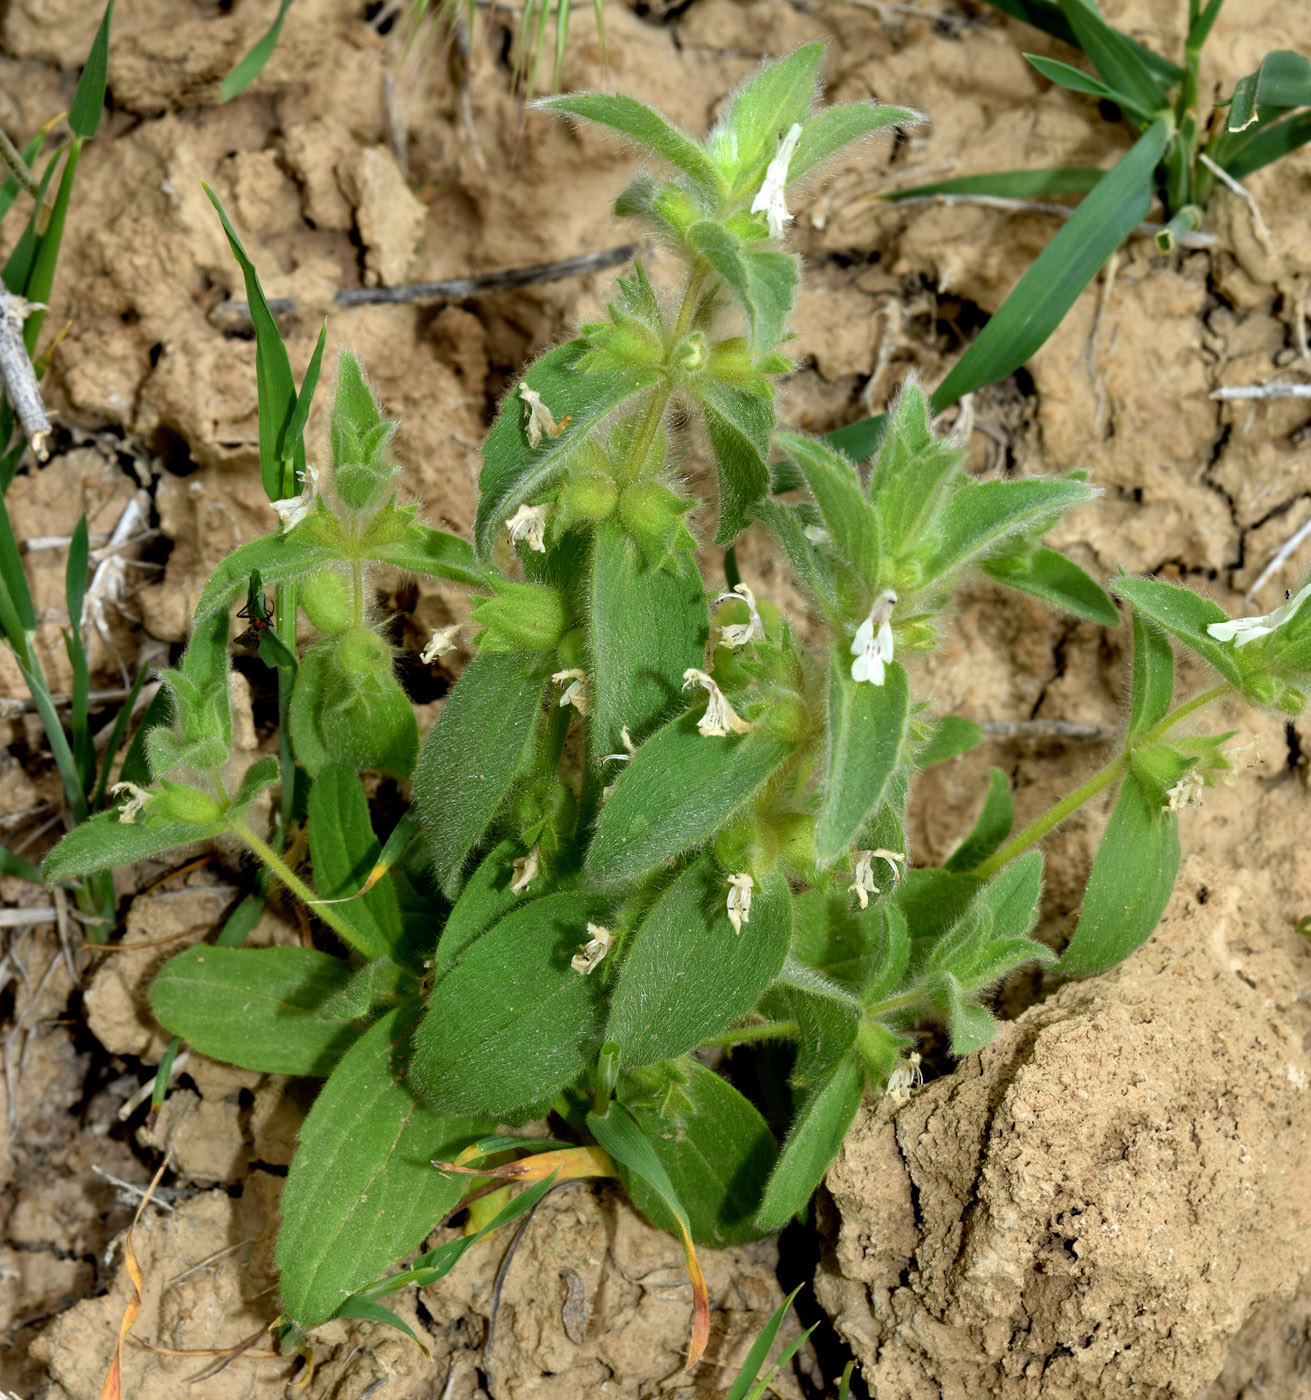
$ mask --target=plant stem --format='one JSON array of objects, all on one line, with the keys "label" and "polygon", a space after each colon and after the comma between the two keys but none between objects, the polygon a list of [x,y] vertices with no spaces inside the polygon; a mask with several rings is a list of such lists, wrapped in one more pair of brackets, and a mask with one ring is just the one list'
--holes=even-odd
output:
[{"label": "plant stem", "polygon": [[255,854],[287,889],[308,906],[353,950],[370,959],[379,956],[379,951],[371,946],[332,906],[321,903],[312,889],[301,880],[272,848],[252,831],[244,822],[231,823],[229,830]]},{"label": "plant stem", "polygon": [[[1087,801],[1126,773],[1129,767],[1131,752],[1127,750],[1042,815],[972,872],[979,879],[986,880],[1043,837]],[[1202,692],[1167,715],[1135,742],[1143,743],[1156,741],[1183,720],[1207,705],[1232,693],[1233,688],[1227,684],[1221,684]]]},{"label": "plant stem", "polygon": [[731,1047],[771,1039],[777,1039],[798,1034],[799,1026],[796,1021],[769,1021],[762,1023],[740,1027],[723,1032],[704,1040],[699,1048],[716,1047]]},{"label": "plant stem", "polygon": [[866,1008],[865,1015],[867,1019],[876,1020],[891,1013],[907,1009],[917,1005],[923,1004],[923,996],[916,990],[890,998]]}]

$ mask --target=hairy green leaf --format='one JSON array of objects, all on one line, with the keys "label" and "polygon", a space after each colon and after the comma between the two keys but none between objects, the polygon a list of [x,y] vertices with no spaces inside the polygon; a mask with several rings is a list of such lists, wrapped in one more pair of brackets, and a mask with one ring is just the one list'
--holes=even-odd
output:
[{"label": "hairy green leaf", "polygon": [[[683,1202],[694,1242],[718,1249],[745,1243],[760,1236],[753,1216],[775,1157],[775,1143],[762,1116],[754,1106],[720,1076],[693,1060],[679,1067],[679,1093],[687,1106],[674,1117],[666,1117],[643,1104],[630,1105],[633,1118],[666,1172],[679,1202]],[[676,1221],[659,1193],[643,1178],[618,1162],[627,1192],[638,1208],[662,1229],[676,1231]]]},{"label": "hairy green leaf", "polygon": [[1129,602],[1136,612],[1155,623],[1209,663],[1225,679],[1235,686],[1241,686],[1242,676],[1233,647],[1210,637],[1205,629],[1211,624],[1229,621],[1228,616],[1218,604],[1187,589],[1162,580],[1121,576],[1112,581],[1112,590]]},{"label": "hairy green leaf", "polygon": [[609,904],[594,894],[568,891],[529,901],[474,941],[432,991],[426,1015],[416,1035],[411,1080],[427,1104],[445,1113],[479,1113],[504,1121],[521,1121],[542,1112],[564,1086],[577,1077],[601,1043],[604,1018],[601,976],[580,974],[570,963],[589,939],[588,922],[602,923]]},{"label": "hairy green leaf", "polygon": [[539,654],[511,652],[480,655],[473,660],[452,690],[425,741],[415,773],[414,790],[425,836],[443,889],[450,898],[459,889],[463,864],[495,816],[532,744],[550,670]]},{"label": "hairy green leaf", "polygon": [[1108,593],[1080,566],[1055,550],[1042,546],[984,560],[980,566],[983,573],[997,583],[1037,597],[1054,607],[1108,627],[1119,626],[1119,615]]},{"label": "hairy green leaf", "polygon": [[833,541],[868,584],[873,587],[877,580],[880,552],[879,521],[863,490],[853,464],[821,441],[788,432],[777,434],[778,442],[800,469],[823,517],[824,523]]},{"label": "hairy green leaf", "polygon": [[791,899],[786,879],[777,870],[763,879],[753,893],[749,917],[739,934],[733,930],[726,913],[727,879],[714,857],[702,856],[661,895],[624,952],[604,1038],[619,1044],[624,1067],[641,1066],[685,1054],[750,1011],[783,965],[792,935]]},{"label": "hairy green leaf", "polygon": [[1060,961],[1060,971],[1069,976],[1088,976],[1116,965],[1146,941],[1156,927],[1172,893],[1180,861],[1178,818],[1152,803],[1133,774],[1126,777],[1093,864],[1078,925]]},{"label": "hairy green leaf", "polygon": [[162,1024],[209,1058],[259,1072],[326,1077],[360,1034],[359,1026],[314,1014],[347,985],[353,971],[347,962],[312,949],[293,946],[253,949],[197,945],[170,959],[155,977],[150,990],[151,1008]]},{"label": "hairy green leaf", "polygon": [[944,868],[954,872],[969,873],[997,850],[1010,833],[1013,825],[1014,812],[1009,780],[1004,770],[994,767],[989,770],[989,787],[983,806],[973,828],[965,840],[944,863]]},{"label": "hairy green leaf", "polygon": [[409,1043],[421,1006],[413,1001],[386,1014],[356,1041],[328,1080],[303,1126],[281,1201],[282,1219],[276,1253],[286,1313],[298,1325],[310,1328],[336,1314],[346,1299],[416,1247],[459,1201],[467,1180],[435,1170],[432,1160],[452,1160],[465,1145],[495,1129],[487,1120],[445,1118],[417,1102],[404,1080]]},{"label": "hairy green leaf", "polygon": [[847,851],[882,798],[888,782],[902,756],[908,718],[909,686],[904,669],[896,662],[888,664],[883,685],[855,681],[851,675],[851,659],[848,648],[840,643],[830,653],[825,738],[825,771],[819,790],[820,803],[815,826],[815,856],[822,866],[833,864]]},{"label": "hairy green leaf", "polygon": [[608,886],[636,879],[669,858],[704,842],[758,791],[787,758],[793,747],[785,741],[758,732],[739,737],[704,737],[697,728],[698,715],[694,710],[668,723],[640,748],[619,776],[614,794],[602,809],[585,864],[590,877]]},{"label": "hairy green leaf", "polygon": [[1130,738],[1138,737],[1158,724],[1168,713],[1174,692],[1174,665],[1172,649],[1165,633],[1155,624],[1134,610],[1132,614],[1132,659],[1129,734]]}]

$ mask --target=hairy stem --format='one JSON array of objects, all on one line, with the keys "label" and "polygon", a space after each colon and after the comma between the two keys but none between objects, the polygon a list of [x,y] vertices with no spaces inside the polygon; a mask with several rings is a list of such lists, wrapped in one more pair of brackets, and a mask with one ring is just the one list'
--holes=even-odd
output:
[{"label": "hairy stem", "polygon": [[699,1048],[718,1047],[729,1047],[751,1043],[769,1039],[779,1039],[798,1034],[800,1025],[795,1021],[769,1021],[761,1023],[734,1028],[704,1040]]},{"label": "hairy stem", "polygon": [[[1123,776],[1129,769],[1130,754],[1127,750],[1043,814],[972,872],[979,879],[986,880],[1042,838],[1092,797]],[[1204,707],[1232,693],[1233,688],[1227,684],[1221,684],[1199,694],[1170,713],[1140,738],[1139,743],[1156,741],[1183,720]]]},{"label": "hairy stem", "polygon": [[315,912],[348,946],[366,958],[377,957],[378,953],[332,906],[320,902],[314,891],[299,878],[274,850],[243,822],[234,822],[229,830],[252,851],[287,889]]}]

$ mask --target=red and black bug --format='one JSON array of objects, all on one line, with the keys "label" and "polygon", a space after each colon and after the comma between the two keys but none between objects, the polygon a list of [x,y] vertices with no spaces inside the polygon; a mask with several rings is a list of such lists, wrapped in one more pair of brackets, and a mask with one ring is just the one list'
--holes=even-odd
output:
[{"label": "red and black bug", "polygon": [[273,625],[273,617],[269,603],[263,589],[262,580],[258,571],[253,571],[249,581],[247,603],[237,613],[238,619],[246,620],[249,624],[246,630],[235,639],[235,645],[252,650],[257,650],[264,635]]}]

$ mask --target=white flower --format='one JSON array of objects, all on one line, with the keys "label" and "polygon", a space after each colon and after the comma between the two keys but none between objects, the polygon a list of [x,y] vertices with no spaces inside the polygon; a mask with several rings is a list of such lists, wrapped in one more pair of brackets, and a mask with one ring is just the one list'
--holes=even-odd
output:
[{"label": "white flower", "polygon": [[765,634],[752,589],[744,583],[738,583],[732,592],[722,593],[714,600],[717,605],[725,601],[741,599],[746,602],[750,614],[746,624],[731,624],[720,628],[720,644],[733,650],[749,643],[764,640]]},{"label": "white flower", "polygon": [[516,858],[513,863],[513,875],[509,888],[512,893],[517,894],[524,892],[539,873],[539,847],[533,846],[526,856]]},{"label": "white flower", "polygon": [[610,761],[628,762],[634,756],[636,749],[626,726],[621,728],[621,741],[625,751],[602,756],[597,762],[603,764]]},{"label": "white flower", "polygon": [[547,520],[554,514],[554,507],[548,504],[540,506],[521,505],[512,516],[506,519],[505,524],[511,543],[515,544],[522,540],[533,551],[545,553],[544,531]]},{"label": "white flower", "polygon": [[587,676],[585,671],[575,668],[560,671],[552,675],[552,682],[570,682],[563,694],[559,702],[562,707],[572,704],[581,716],[586,716],[590,709],[590,696],[587,689]]},{"label": "white flower", "polygon": [[858,851],[854,871],[854,881],[847,891],[856,893],[862,910],[868,907],[870,894],[878,895],[881,891],[874,883],[872,864],[874,860],[882,860],[890,865],[894,882],[900,881],[902,872],[898,870],[897,861],[906,864],[906,854],[878,848]]},{"label": "white flower", "polygon": [[771,238],[782,238],[785,225],[793,219],[787,208],[785,197],[789,166],[802,132],[801,124],[794,123],[782,138],[776,155],[770,163],[760,189],[751,206],[751,212],[765,212]]},{"label": "white flower", "polygon": [[894,642],[891,624],[891,615],[898,596],[891,590],[886,590],[879,595],[866,619],[857,630],[849,650],[854,658],[851,668],[852,679],[857,682],[868,681],[879,687],[884,683],[885,666],[893,659]]},{"label": "white flower", "polygon": [[1286,602],[1267,615],[1236,619],[1208,625],[1207,632],[1213,638],[1222,642],[1232,641],[1237,649],[1252,641],[1268,635],[1294,616],[1311,594],[1311,582],[1294,595],[1287,598]]},{"label": "white flower", "polygon": [[729,891],[727,898],[727,914],[735,932],[740,934],[743,925],[749,923],[750,910],[754,881],[749,873],[738,873],[728,877]]},{"label": "white flower", "polygon": [[284,532],[291,530],[305,518],[313,507],[317,496],[318,482],[318,472],[316,467],[307,463],[302,480],[302,492],[297,496],[271,502],[271,507],[280,518]]},{"label": "white flower", "polygon": [[110,790],[112,796],[116,797],[125,793],[129,796],[129,801],[119,810],[119,822],[126,824],[133,824],[137,816],[143,809],[147,803],[150,795],[134,783],[128,782],[120,782],[113,785]]},{"label": "white flower", "polygon": [[1167,801],[1163,810],[1173,813],[1199,805],[1204,785],[1202,775],[1193,768],[1186,770],[1177,782],[1166,791]]},{"label": "white flower", "polygon": [[589,975],[608,953],[615,939],[609,930],[589,922],[586,927],[590,937],[588,942],[584,944],[580,952],[571,959],[571,968],[584,976]]},{"label": "white flower", "polygon": [[684,673],[684,691],[692,684],[699,685],[706,690],[709,700],[707,707],[697,726],[700,733],[707,737],[724,737],[730,733],[743,734],[752,728],[751,723],[737,715],[713,679],[703,671],[695,668],[687,668]]},{"label": "white flower", "polygon": [[561,421],[557,421],[538,393],[525,382],[519,384],[519,394],[524,407],[527,436],[532,447],[539,445],[544,434],[552,438],[558,437],[571,420],[568,416]]},{"label": "white flower", "polygon": [[922,1061],[919,1053],[912,1051],[904,1061],[898,1063],[889,1078],[885,1092],[895,1105],[902,1106],[909,1102],[912,1092],[923,1085]]},{"label": "white flower", "polygon": [[434,631],[430,640],[422,652],[420,659],[423,664],[431,664],[455,649],[454,637],[468,624],[456,623]]}]

